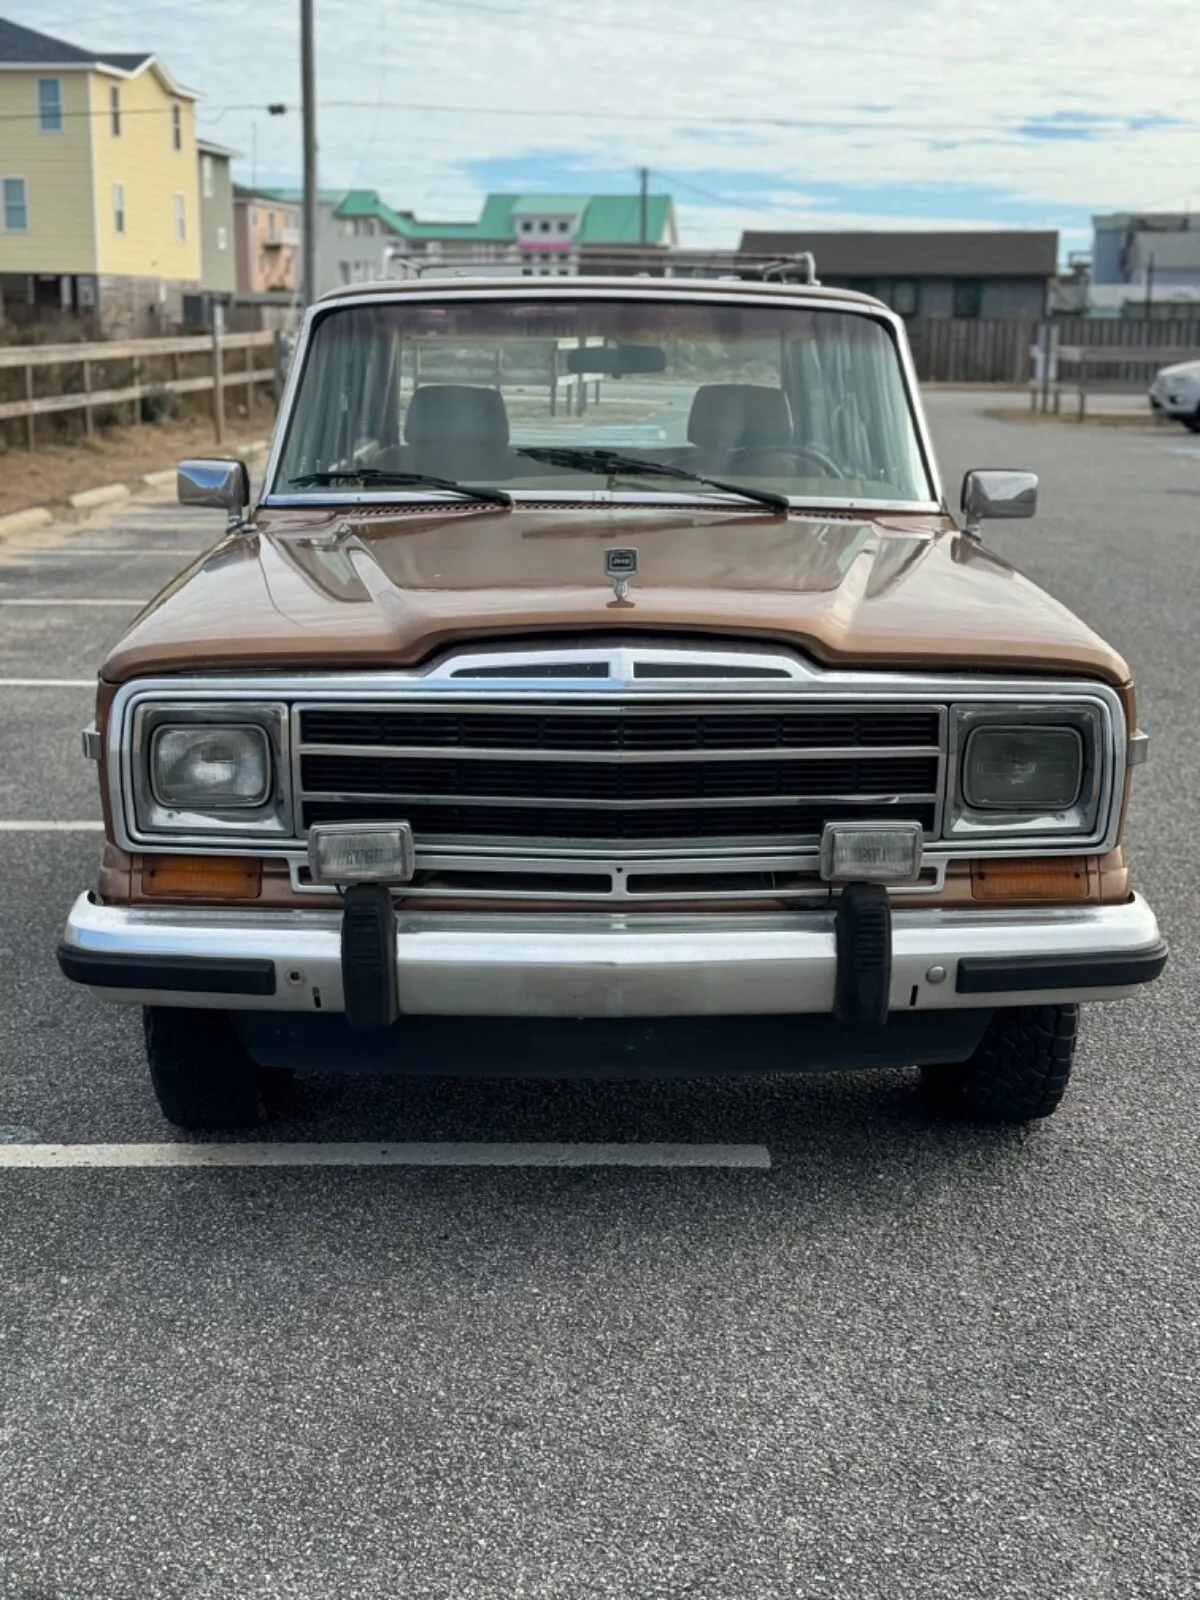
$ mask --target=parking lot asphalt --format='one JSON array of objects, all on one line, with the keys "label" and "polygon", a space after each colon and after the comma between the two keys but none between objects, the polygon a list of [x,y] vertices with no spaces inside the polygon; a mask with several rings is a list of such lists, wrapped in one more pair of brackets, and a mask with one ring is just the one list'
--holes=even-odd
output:
[{"label": "parking lot asphalt", "polygon": [[[1200,1590],[1200,1188],[1197,1173],[1198,877],[1195,611],[1200,590],[1200,444],[1182,433],[1034,426],[988,420],[976,398],[939,392],[929,406],[948,484],[970,465],[1025,465],[1042,473],[1043,509],[1035,523],[989,527],[985,537],[1120,646],[1136,669],[1152,760],[1138,775],[1128,845],[1173,950],[1166,977],[1142,999],[1087,1011],[1074,1083],[1060,1115],[1028,1131],[964,1130],[930,1118],[910,1073],[658,1083],[312,1079],[297,1084],[271,1137],[288,1140],[687,1141],[766,1146],[770,1167],[731,1169],[0,1170],[0,1598],[14,1600],[256,1600],[260,1597],[620,1597],[723,1600],[1027,1597],[1031,1600],[1192,1600]],[[0,1140],[137,1143],[170,1139],[146,1083],[137,1017],[97,1003],[59,978],[53,950],[70,899],[94,878],[99,838],[89,831],[5,831],[3,823],[95,822],[94,771],[75,754],[91,708],[87,680],[132,609],[216,533],[211,517],[147,499],[0,545],[0,598],[53,602],[0,610]]]}]

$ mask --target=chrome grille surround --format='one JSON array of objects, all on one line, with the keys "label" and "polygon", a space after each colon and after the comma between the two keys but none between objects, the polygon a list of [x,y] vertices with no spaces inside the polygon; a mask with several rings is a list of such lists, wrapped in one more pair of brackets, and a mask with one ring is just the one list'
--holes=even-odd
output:
[{"label": "chrome grille surround", "polygon": [[[595,904],[646,901],[651,883],[655,900],[803,900],[830,893],[816,875],[820,828],[776,829],[770,824],[798,802],[787,790],[793,774],[855,770],[852,790],[810,785],[801,802],[822,812],[842,804],[850,815],[877,818],[924,806],[926,872],[915,892],[934,892],[955,856],[1100,853],[1116,843],[1127,740],[1121,704],[1113,689],[1093,681],[826,671],[789,651],[658,639],[450,652],[423,668],[401,671],[300,674],[213,674],[134,681],[119,689],[110,715],[106,751],[116,844],[134,853],[197,850],[287,859],[298,892],[329,893],[304,882],[305,806],[342,803],[304,786],[306,758],[421,761],[452,780],[450,791],[368,789],[365,803],[403,806],[407,799],[445,807],[501,806],[517,831],[417,831],[417,880],[408,892],[423,899],[537,899]],[[288,772],[295,823],[291,838],[155,832],[138,823],[132,730],[139,707],[282,702],[289,707]],[[960,828],[955,764],[959,716],[1055,713],[1093,727],[1090,827],[989,827],[986,842]],[[660,718],[725,727],[746,716],[803,730],[807,742],[742,746],[693,740],[688,748],[638,739],[545,750],[447,740],[446,714],[461,728],[488,716],[549,728],[613,725],[644,730]],[[440,742],[392,746],[305,739],[305,717],[318,713],[408,720],[443,717]],[[557,825],[566,816],[675,816],[682,824],[652,838],[621,822],[595,833],[545,835],[519,826],[540,805]],[[878,762],[929,763],[933,788],[863,787]],[[758,814],[758,832],[686,833],[688,813],[711,820],[749,805]],[[934,737],[920,743],[846,742],[848,717],[864,719],[873,741],[895,725],[911,740],[915,716],[926,716]],[[519,772],[526,794],[476,792],[475,774]],[[533,766],[583,793],[529,794]],[[592,766],[610,792],[589,800],[585,789]],[[736,773],[750,771],[760,793],[739,797]],[[815,743],[807,736],[825,726],[839,731],[829,743]],[[702,794],[678,792],[699,783]]]}]

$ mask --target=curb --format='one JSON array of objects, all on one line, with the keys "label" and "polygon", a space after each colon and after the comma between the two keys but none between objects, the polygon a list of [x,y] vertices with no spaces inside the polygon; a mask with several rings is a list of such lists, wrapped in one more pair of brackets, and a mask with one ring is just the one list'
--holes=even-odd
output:
[{"label": "curb", "polygon": [[33,530],[48,524],[53,520],[51,512],[46,507],[33,507],[0,517],[0,538]]},{"label": "curb", "polygon": [[81,491],[68,496],[67,503],[72,509],[80,510],[91,509],[129,498],[132,492],[128,484],[122,483],[115,483]]},{"label": "curb", "polygon": [[[115,483],[77,492],[63,501],[50,506],[37,506],[0,516],[0,541],[48,525],[66,510],[85,511],[120,502],[146,489],[154,490],[174,487],[177,469],[173,467],[140,475],[130,483]],[[265,454],[269,447],[270,439],[260,438],[235,446],[230,452],[253,458]]]}]

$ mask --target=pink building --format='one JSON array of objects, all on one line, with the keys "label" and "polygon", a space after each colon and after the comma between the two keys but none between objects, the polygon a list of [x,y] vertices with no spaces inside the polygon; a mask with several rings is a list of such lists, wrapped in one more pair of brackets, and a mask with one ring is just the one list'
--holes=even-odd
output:
[{"label": "pink building", "polygon": [[299,290],[301,273],[300,247],[301,239],[301,215],[299,206],[238,186],[234,195],[237,283],[238,291],[256,293],[271,291],[295,292]]}]

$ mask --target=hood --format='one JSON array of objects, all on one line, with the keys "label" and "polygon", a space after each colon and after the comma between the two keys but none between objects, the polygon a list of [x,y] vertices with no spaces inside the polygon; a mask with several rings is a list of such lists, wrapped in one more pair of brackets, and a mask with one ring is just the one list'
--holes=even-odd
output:
[{"label": "hood", "polygon": [[[1073,672],[1119,684],[1129,679],[1125,662],[1075,616],[987,549],[963,537],[942,517],[772,516],[741,508],[600,506],[522,507],[514,511],[424,505],[380,514],[264,511],[256,533],[227,538],[175,579],[136,619],[101,669],[106,681],[194,670],[385,668],[417,665],[450,645],[535,635],[653,632],[780,642],[832,667]],[[605,552],[616,545],[638,550],[638,571],[622,604],[605,575]]]}]

